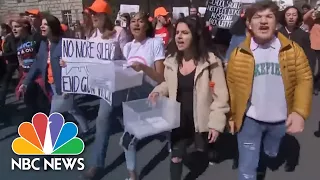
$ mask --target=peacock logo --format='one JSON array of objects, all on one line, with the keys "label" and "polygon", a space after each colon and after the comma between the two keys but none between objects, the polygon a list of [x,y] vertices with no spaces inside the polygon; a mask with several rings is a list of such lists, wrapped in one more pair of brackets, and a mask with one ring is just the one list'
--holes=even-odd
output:
[{"label": "peacock logo", "polygon": [[48,117],[42,113],[36,113],[32,119],[32,123],[28,122],[24,122],[20,125],[18,129],[18,133],[20,137],[16,138],[12,143],[12,149],[15,154],[20,155],[77,155],[81,154],[84,150],[84,142],[80,138],[76,137],[78,133],[78,128],[73,122],[69,122],[65,123],[64,117],[59,113],[53,113]]}]

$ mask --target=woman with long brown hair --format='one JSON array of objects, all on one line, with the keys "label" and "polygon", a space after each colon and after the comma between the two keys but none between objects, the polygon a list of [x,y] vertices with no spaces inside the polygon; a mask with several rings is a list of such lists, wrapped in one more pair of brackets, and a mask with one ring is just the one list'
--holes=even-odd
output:
[{"label": "woman with long brown hair", "polygon": [[16,90],[16,94],[18,98],[24,97],[24,101],[28,109],[27,111],[28,113],[24,121],[31,121],[33,115],[38,112],[49,113],[49,103],[51,98],[46,88],[46,84],[44,83],[43,78],[38,74],[34,76],[35,77],[29,80],[28,86],[24,86],[23,83],[27,78],[30,73],[31,68],[37,60],[36,56],[38,52],[41,42],[41,40],[37,38],[32,32],[31,25],[29,21],[25,19],[17,19],[12,22],[13,31],[13,35],[20,40],[19,41],[17,47],[17,54],[21,71],[22,71],[19,84]]},{"label": "woman with long brown hair", "polygon": [[85,8],[83,12],[82,11],[83,17],[83,22],[82,26],[84,37],[84,39],[88,39],[89,38],[93,35],[94,31],[93,23],[91,17],[91,15],[88,9],[89,8]]},{"label": "woman with long brown hair", "polygon": [[221,60],[207,50],[205,42],[202,35],[202,28],[199,20],[191,17],[187,17],[178,20],[175,30],[175,35],[174,39],[175,45],[169,55],[165,60],[165,68],[164,73],[165,81],[156,87],[148,97],[153,101],[160,96],[165,96],[172,100],[177,101],[181,103],[180,118],[180,127],[176,129],[172,130],[171,137],[172,150],[171,154],[170,175],[172,180],[180,180],[182,175],[183,166],[182,162],[186,154],[187,147],[194,142],[196,150],[199,151],[197,158],[198,162],[208,164],[207,145],[216,141],[220,133],[223,132],[226,125],[226,114],[229,110],[228,99],[228,91],[226,83],[225,76]]},{"label": "woman with long brown hair", "polygon": [[[148,21],[148,15],[142,12],[138,12],[131,18],[130,25],[130,29],[134,39],[130,42],[125,45],[123,52],[128,64],[130,64],[132,68],[138,72],[143,71],[145,75],[144,81],[143,85],[135,88],[131,90],[132,94],[139,95],[135,97],[129,96],[131,100],[139,98],[146,98],[148,95],[157,84],[161,83],[164,79],[163,75],[164,71],[164,67],[163,62],[165,58],[165,52],[164,45],[162,39],[154,38],[154,31],[151,22]],[[125,153],[127,167],[130,176],[130,180],[137,180],[136,167],[136,149],[137,139],[125,131],[120,141],[124,149]],[[131,141],[134,143],[127,144]],[[130,139],[130,141],[126,140]]]},{"label": "woman with long brown hair", "polygon": [[[115,48],[108,60],[120,60],[124,58],[122,53],[124,45],[128,42],[128,37],[126,32],[123,28],[119,27],[115,27],[114,23],[110,19],[111,10],[111,6],[105,1],[100,0],[96,0],[87,10],[91,17],[92,23],[94,30],[92,31],[88,30],[86,34],[86,39],[96,41],[107,41],[112,42]],[[85,178],[91,179],[97,176],[104,168],[105,164],[106,152],[108,147],[108,143],[110,134],[110,128],[111,118],[110,116],[113,111],[113,106],[103,99],[100,99],[99,111],[96,120],[96,130],[94,146],[94,152],[92,152],[92,167],[84,174]],[[90,22],[88,18],[85,24],[90,26]]]}]

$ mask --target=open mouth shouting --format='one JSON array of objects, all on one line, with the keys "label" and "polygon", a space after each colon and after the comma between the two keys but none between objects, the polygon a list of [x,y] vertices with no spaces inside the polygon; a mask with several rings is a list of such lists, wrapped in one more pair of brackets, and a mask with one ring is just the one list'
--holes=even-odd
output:
[{"label": "open mouth shouting", "polygon": [[268,33],[270,28],[269,27],[269,26],[262,25],[259,27],[259,31],[262,33]]}]

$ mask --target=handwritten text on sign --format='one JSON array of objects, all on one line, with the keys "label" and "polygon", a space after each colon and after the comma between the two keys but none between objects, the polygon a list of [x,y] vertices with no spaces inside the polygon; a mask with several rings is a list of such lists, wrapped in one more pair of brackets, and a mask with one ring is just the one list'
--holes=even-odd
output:
[{"label": "handwritten text on sign", "polygon": [[62,58],[68,62],[73,61],[86,60],[90,59],[95,60],[112,60],[114,59],[115,51],[115,42],[113,41],[91,41],[75,39],[70,39],[64,38],[62,44]]},{"label": "handwritten text on sign", "polygon": [[[62,69],[62,91],[66,93],[87,94],[95,95],[100,97],[107,101],[108,103],[112,104],[112,93],[109,86],[111,81],[109,79],[111,70],[110,69],[112,61],[104,61],[113,59],[114,51],[115,48],[114,43],[106,41],[102,42],[81,40],[75,39],[63,39],[62,52],[62,57],[66,62],[66,67]],[[106,83],[102,84],[96,82],[102,82],[101,81]],[[101,77],[105,77],[107,79],[101,79]],[[97,70],[96,67],[101,67]],[[102,68],[105,71],[101,71]]]},{"label": "handwritten text on sign", "polygon": [[209,0],[208,4],[207,5],[207,10],[210,14],[209,21],[212,26],[216,26],[217,27],[226,29],[230,29],[232,25],[237,19],[240,15],[241,7],[241,3],[239,2],[232,2],[232,0]]},{"label": "handwritten text on sign", "polygon": [[[87,94],[94,95],[100,97],[105,100],[110,104],[112,103],[112,93],[109,89],[108,86],[102,87],[101,86],[90,83],[90,80],[95,78],[91,78],[88,69],[92,63],[92,62],[77,63],[69,62],[71,63],[67,63],[67,67],[63,68],[62,73],[62,91],[66,93]],[[100,64],[101,67],[105,66],[104,64]]]}]

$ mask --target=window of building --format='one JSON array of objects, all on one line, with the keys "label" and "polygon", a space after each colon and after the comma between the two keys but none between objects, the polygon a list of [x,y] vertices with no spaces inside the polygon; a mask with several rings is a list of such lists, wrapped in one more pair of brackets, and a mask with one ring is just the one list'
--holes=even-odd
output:
[{"label": "window of building", "polygon": [[72,22],[72,17],[71,10],[63,10],[62,12],[61,10],[62,16],[62,22],[64,23],[71,24]]},{"label": "window of building", "polygon": [[17,0],[17,3],[21,3],[27,1],[25,0]]}]

